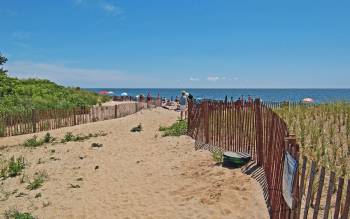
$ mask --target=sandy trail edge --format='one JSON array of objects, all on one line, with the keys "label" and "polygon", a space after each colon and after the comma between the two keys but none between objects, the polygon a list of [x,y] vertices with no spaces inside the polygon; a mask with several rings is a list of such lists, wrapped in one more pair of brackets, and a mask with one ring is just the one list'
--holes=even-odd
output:
[{"label": "sandy trail edge", "polygon": [[[25,170],[25,175],[32,179],[36,171],[43,170],[47,171],[49,178],[40,189],[32,191],[26,190],[27,183],[20,184],[20,176],[2,181],[0,187],[0,213],[12,208],[30,212],[39,218],[211,218],[269,218],[261,189],[257,182],[248,176],[243,174],[238,170],[229,170],[215,165],[208,151],[194,151],[194,141],[188,136],[163,138],[158,130],[159,125],[169,125],[177,119],[179,113],[160,109],[145,110],[123,118],[87,124],[50,131],[53,136],[60,138],[67,132],[88,134],[103,131],[107,132],[108,136],[93,138],[84,142],[71,142],[66,144],[48,145],[33,149],[29,149],[17,146],[0,150],[0,158],[7,158],[13,155],[18,156],[23,154],[28,164]],[[0,145],[10,145],[22,143],[26,139],[34,135],[23,135],[0,139]],[[130,129],[140,123],[143,125],[144,131],[140,133],[130,133]],[[102,143],[104,147],[97,149],[91,149],[92,142]],[[8,198],[4,198],[4,192],[13,192]],[[81,188],[71,188],[70,184],[79,185]],[[42,197],[34,198],[37,193],[41,193]],[[23,197],[15,197],[22,192]],[[36,135],[42,136],[45,132]],[[82,181],[76,180],[82,177]],[[38,164],[40,158],[42,163]],[[100,167],[95,170],[96,165]]]}]

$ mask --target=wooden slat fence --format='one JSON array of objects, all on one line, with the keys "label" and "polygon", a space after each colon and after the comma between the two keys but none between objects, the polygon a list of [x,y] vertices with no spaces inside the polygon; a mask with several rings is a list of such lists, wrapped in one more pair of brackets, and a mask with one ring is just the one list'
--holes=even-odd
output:
[{"label": "wooden slat fence", "polygon": [[0,137],[11,136],[15,135],[26,134],[55,129],[63,127],[71,126],[88,123],[123,117],[137,112],[143,109],[159,106],[159,101],[157,102],[145,102],[123,103],[113,106],[80,107],[71,109],[61,109],[39,110],[31,110],[19,113],[0,113]]},{"label": "wooden slat fence", "polygon": [[[299,147],[294,136],[289,134],[287,124],[271,109],[283,106],[280,104],[262,103],[258,99],[253,102],[229,102],[205,100],[199,103],[191,102],[189,104],[188,134],[196,140],[196,149],[202,148],[212,150],[244,152],[251,154],[257,165],[263,169],[267,191],[265,196],[271,218],[309,218],[316,218],[321,215],[325,218],[331,218],[328,212],[332,212],[335,218],[349,218],[350,191],[349,181],[347,188],[343,190],[344,179],[339,177],[339,183],[335,182],[334,173],[330,173],[330,177],[326,173],[325,168],[310,164],[305,157],[302,160],[302,166],[298,168],[294,181],[293,190],[293,209],[288,207],[282,195],[282,185],[284,158],[286,152],[289,152],[299,163]],[[315,177],[317,172],[320,172],[319,176]],[[325,183],[326,178],[329,182]],[[338,187],[334,187],[337,183]]]}]

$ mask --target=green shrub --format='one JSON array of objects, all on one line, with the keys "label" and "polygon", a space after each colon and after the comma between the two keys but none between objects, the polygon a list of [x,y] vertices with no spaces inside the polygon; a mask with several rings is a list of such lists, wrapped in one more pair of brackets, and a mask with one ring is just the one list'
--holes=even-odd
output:
[{"label": "green shrub", "polygon": [[16,159],[13,157],[10,158],[10,160],[8,170],[8,176],[10,177],[14,177],[20,174],[25,167],[24,158],[25,157],[21,156]]},{"label": "green shrub", "polygon": [[159,130],[164,132],[162,136],[164,137],[167,136],[178,136],[185,135],[187,132],[187,122],[184,120],[179,120],[177,121],[169,127],[160,127]]},{"label": "green shrub", "polygon": [[26,147],[37,147],[42,145],[45,144],[53,142],[56,139],[52,137],[50,133],[46,133],[46,135],[41,139],[37,139],[39,138],[35,135],[31,138],[26,140],[23,145]]},{"label": "green shrub", "polygon": [[100,131],[100,132],[92,134],[92,133],[87,134],[89,135],[81,135],[83,134],[77,135],[73,135],[72,132],[67,132],[63,139],[62,138],[61,143],[64,143],[74,141],[82,141],[87,140],[94,137],[105,136],[107,135],[107,133]]},{"label": "green shrub", "polygon": [[214,151],[212,154],[212,156],[215,162],[220,163],[224,162],[223,161],[223,152],[221,151]]},{"label": "green shrub", "polygon": [[73,140],[75,136],[71,133],[73,132],[67,132],[64,137],[61,141],[62,143],[69,142]]},{"label": "green shrub", "polygon": [[[0,112],[11,114],[19,112],[25,112],[32,109],[44,110],[49,109],[71,109],[77,107],[86,107],[95,105],[99,103],[105,102],[111,99],[111,97],[106,95],[99,95],[99,94],[75,87],[71,88],[58,85],[48,80],[40,79],[21,79],[8,76],[6,71],[0,68]],[[4,62],[0,53],[0,66],[4,64]],[[47,124],[43,125],[47,127]]]},{"label": "green shrub", "polygon": [[6,211],[4,216],[5,216],[6,219],[34,219],[36,218],[29,213],[24,212],[26,213],[19,212],[18,210],[17,210],[9,210],[11,211]]},{"label": "green shrub", "polygon": [[25,167],[24,157],[22,156],[21,156],[16,159],[15,159],[13,155],[9,160],[1,160],[0,163],[0,178],[1,178],[5,179],[9,177],[14,177],[20,175],[20,174]]},{"label": "green shrub", "polygon": [[44,182],[47,178],[48,177],[46,172],[44,171],[40,171],[42,172],[37,173],[37,175],[35,176],[33,181],[30,181],[28,187],[27,185],[27,189],[32,190],[34,190],[40,188]]},{"label": "green shrub", "polygon": [[39,146],[43,144],[43,142],[42,142],[39,140],[38,140],[36,135],[35,135],[31,138],[26,140],[24,144],[25,147],[35,147]]},{"label": "green shrub", "polygon": [[50,143],[54,141],[55,139],[49,134],[51,133],[46,133],[46,134],[43,139],[43,142],[46,143]]}]

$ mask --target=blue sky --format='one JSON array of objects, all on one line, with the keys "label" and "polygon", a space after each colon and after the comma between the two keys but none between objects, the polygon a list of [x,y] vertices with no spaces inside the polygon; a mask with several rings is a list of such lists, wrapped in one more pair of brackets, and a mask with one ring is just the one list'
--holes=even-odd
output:
[{"label": "blue sky", "polygon": [[138,0],[63,0],[57,1],[37,0],[33,1],[13,0],[1,0],[0,12],[2,19],[0,31],[0,52],[8,57],[9,61],[6,66],[12,76],[47,78],[61,84],[70,86],[93,87],[153,87],[258,88],[350,88],[350,1],[326,1],[320,0],[314,1],[220,0]]}]

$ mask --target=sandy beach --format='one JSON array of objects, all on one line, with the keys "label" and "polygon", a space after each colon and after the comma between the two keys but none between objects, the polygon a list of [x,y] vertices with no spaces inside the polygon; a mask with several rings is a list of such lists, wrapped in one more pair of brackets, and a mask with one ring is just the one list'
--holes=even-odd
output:
[{"label": "sandy beach", "polygon": [[[0,159],[23,155],[26,162],[24,173],[25,183],[20,183],[22,176],[7,179],[0,182],[0,213],[2,214],[7,210],[15,208],[23,212],[30,212],[38,218],[156,218],[219,218],[269,218],[261,188],[255,180],[244,174],[238,169],[234,170],[221,167],[216,165],[208,151],[194,151],[194,140],[187,136],[175,137],[162,137],[158,129],[160,125],[164,126],[172,124],[178,118],[179,114],[173,111],[158,108],[151,110],[144,110],[135,114],[122,118],[70,127],[49,131],[54,138],[62,138],[67,132],[86,134],[104,131],[107,135],[89,139],[83,142],[69,142],[65,144],[60,143],[53,145],[49,144],[30,149],[22,146],[10,146],[22,143],[34,134],[4,138],[0,138]],[[47,172],[48,178],[38,190],[31,190],[26,189],[29,179],[33,179],[34,173],[43,170]],[[129,130],[140,123],[143,127],[143,131],[139,133],[133,133]],[[101,143],[104,147],[94,148],[90,147],[92,143]],[[35,135],[42,136],[47,132],[42,132]],[[40,192],[41,197],[35,197]]]}]

